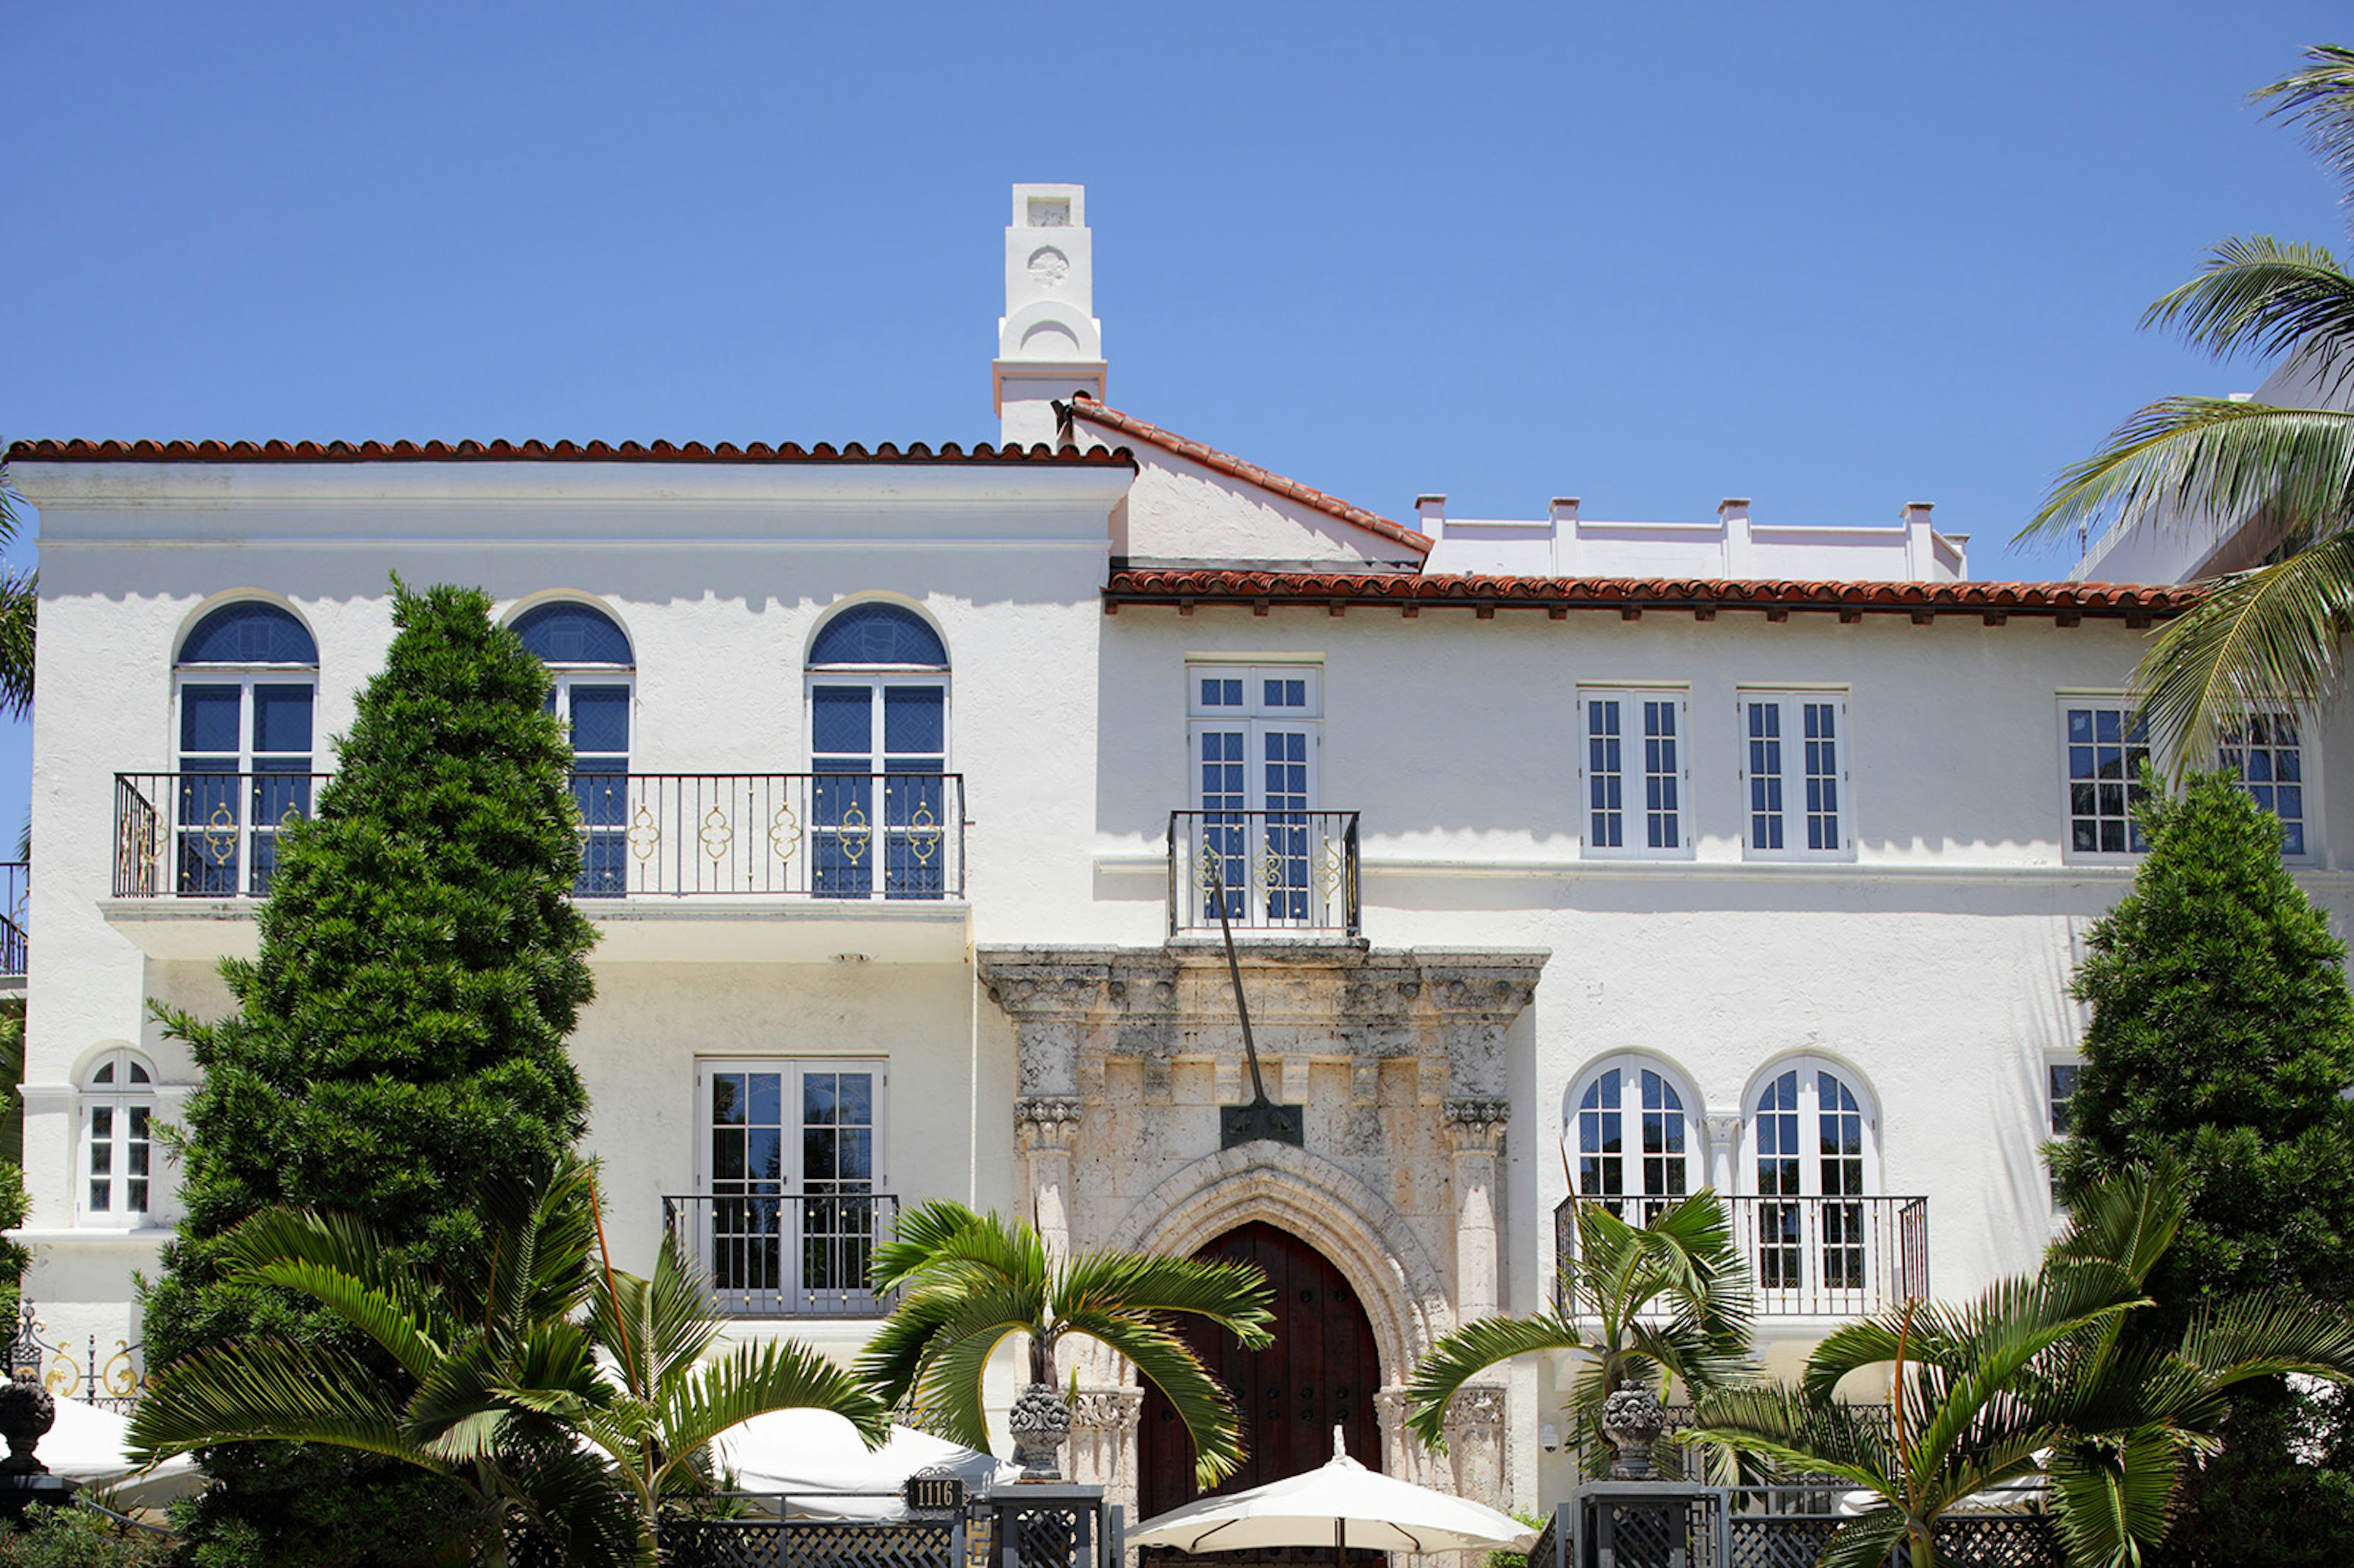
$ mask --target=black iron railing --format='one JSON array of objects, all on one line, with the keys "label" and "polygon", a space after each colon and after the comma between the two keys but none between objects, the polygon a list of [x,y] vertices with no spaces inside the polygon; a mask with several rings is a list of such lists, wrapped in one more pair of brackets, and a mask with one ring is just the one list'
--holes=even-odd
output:
[{"label": "black iron railing", "polygon": [[51,1340],[33,1302],[28,1298],[21,1300],[8,1349],[9,1372],[29,1372],[51,1395],[125,1413],[134,1408],[143,1392],[146,1379],[143,1343],[115,1340],[111,1350],[104,1350],[96,1335],[88,1336],[81,1344]]},{"label": "black iron railing", "polygon": [[[1851,1316],[1927,1298],[1929,1289],[1926,1198],[1918,1196],[1796,1197],[1738,1195],[1726,1199],[1737,1246],[1749,1265],[1760,1316]],[[1635,1224],[1642,1224],[1674,1199],[1640,1198],[1602,1199],[1570,1198],[1556,1207],[1556,1308],[1566,1315],[1576,1312],[1577,1209],[1581,1203],[1596,1202]]]},{"label": "black iron railing", "polygon": [[1344,932],[1353,938],[1361,933],[1359,814],[1354,811],[1172,811],[1167,835],[1170,933],[1219,929],[1218,897],[1225,899],[1228,920],[1238,929]]},{"label": "black iron railing", "polygon": [[[583,863],[575,892],[581,898],[678,895],[781,895],[824,899],[941,900],[964,895],[964,815],[960,776],[946,774],[668,774],[578,772],[570,782],[579,813]],[[191,773],[117,774],[114,895],[259,897],[268,893],[280,832],[308,817],[326,774]]]},{"label": "black iron railing", "polygon": [[27,912],[29,888],[29,863],[20,861],[0,863],[0,979],[19,979],[27,973],[28,952]]},{"label": "black iron railing", "polygon": [[896,1194],[851,1192],[835,1193],[668,1195],[663,1199],[664,1225],[685,1254],[708,1272],[720,1310],[737,1318],[882,1316],[893,1303],[869,1288],[869,1271],[875,1246],[892,1234],[899,1209]]}]

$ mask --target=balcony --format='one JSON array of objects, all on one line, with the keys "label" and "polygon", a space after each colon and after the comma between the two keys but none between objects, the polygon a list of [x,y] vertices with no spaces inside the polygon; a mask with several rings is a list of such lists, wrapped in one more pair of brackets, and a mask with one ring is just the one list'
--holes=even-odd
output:
[{"label": "balcony", "polygon": [[1169,935],[1220,930],[1220,900],[1227,921],[1238,933],[1361,936],[1359,815],[1356,811],[1184,811],[1171,812],[1167,842]]},{"label": "balcony", "polygon": [[896,1194],[849,1192],[835,1194],[666,1195],[663,1200],[664,1229],[709,1274],[719,1309],[728,1317],[745,1319],[828,1317],[869,1318],[885,1315],[894,1302],[867,1287],[874,1246],[891,1236],[899,1209]]},{"label": "balcony", "polygon": [[[815,962],[849,955],[888,961],[941,961],[962,955],[966,930],[962,777],[951,774],[576,774],[570,781],[581,821],[582,864],[573,895],[600,929],[603,960]],[[270,892],[280,833],[312,814],[324,773],[118,773],[111,920],[152,957],[187,960],[253,953],[252,905]]]},{"label": "balcony", "polygon": [[[1846,1318],[1892,1308],[1929,1297],[1926,1198],[1914,1196],[1797,1197],[1737,1195],[1726,1199],[1736,1244],[1749,1264],[1759,1317]],[[1576,1213],[1581,1202],[1600,1202],[1635,1224],[1664,1205],[1660,1200],[1570,1198],[1555,1209],[1556,1256],[1555,1308],[1564,1315],[1575,1315],[1574,1262],[1577,1247]]]},{"label": "balcony", "polygon": [[22,994],[28,958],[27,910],[29,884],[29,864],[27,861],[0,862],[0,996]]}]

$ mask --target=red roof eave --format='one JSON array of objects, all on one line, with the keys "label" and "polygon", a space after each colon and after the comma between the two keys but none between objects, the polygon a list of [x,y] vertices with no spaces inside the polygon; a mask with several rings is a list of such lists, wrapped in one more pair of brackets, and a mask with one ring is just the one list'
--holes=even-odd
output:
[{"label": "red roof eave", "polygon": [[395,461],[819,463],[1019,463],[1055,466],[1135,468],[1129,449],[1058,450],[1044,444],[1006,446],[911,443],[904,448],[887,441],[870,449],[860,443],[833,444],[704,443],[507,440],[411,441],[89,440],[19,440],[8,448],[3,461],[13,462],[120,462],[318,463]]},{"label": "red roof eave", "polygon": [[1099,426],[1375,534],[1426,556],[1436,542],[1426,535],[1224,451],[1187,439],[1139,418],[1097,402],[1084,392],[1076,392],[1069,402],[1057,405],[1072,418]]},{"label": "red roof eave", "polygon": [[1777,619],[1794,610],[1833,611],[1849,620],[1865,614],[1904,614],[1922,620],[1941,612],[2002,618],[2014,614],[2073,622],[2084,618],[2119,619],[2137,626],[2182,612],[2200,598],[2196,587],[2066,582],[1907,582],[1571,577],[1168,568],[1115,571],[1102,593],[1108,612],[1127,605],[1297,605],[1469,608],[1485,615],[1499,608],[1542,609],[1559,616],[1572,609],[1612,609],[1626,615],[1649,610],[1690,610],[1705,618],[1722,610],[1755,609]]}]

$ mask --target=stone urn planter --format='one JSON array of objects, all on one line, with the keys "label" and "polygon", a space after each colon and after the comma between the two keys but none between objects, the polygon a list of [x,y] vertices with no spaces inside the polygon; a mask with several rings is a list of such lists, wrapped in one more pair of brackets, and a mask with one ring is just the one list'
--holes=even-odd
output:
[{"label": "stone urn planter", "polygon": [[1666,1426],[1666,1413],[1656,1397],[1647,1386],[1622,1385],[1606,1397],[1600,1420],[1605,1433],[1618,1451],[1610,1471],[1612,1479],[1646,1480],[1655,1478],[1649,1450]]},{"label": "stone urn planter", "polygon": [[1073,1416],[1059,1390],[1052,1383],[1034,1383],[1027,1385],[1013,1405],[1007,1420],[1015,1446],[1014,1461],[1022,1466],[1023,1480],[1053,1480],[1060,1478],[1058,1451],[1070,1435]]}]

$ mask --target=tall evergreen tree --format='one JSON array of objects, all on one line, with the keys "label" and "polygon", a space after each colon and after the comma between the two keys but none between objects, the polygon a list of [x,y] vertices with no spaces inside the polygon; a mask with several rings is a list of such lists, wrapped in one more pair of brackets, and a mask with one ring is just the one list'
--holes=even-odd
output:
[{"label": "tall evergreen tree", "polygon": [[[180,1148],[185,1218],[144,1305],[151,1365],[256,1334],[334,1345],[358,1358],[382,1354],[331,1316],[291,1295],[227,1280],[222,1238],[247,1217],[277,1205],[330,1210],[366,1223],[427,1271],[451,1267],[482,1236],[475,1193],[492,1182],[526,1183],[546,1172],[585,1127],[586,1097],[565,1043],[590,995],[593,928],[567,900],[580,863],[565,735],[546,705],[550,678],[514,635],[494,627],[485,594],[443,586],[415,595],[395,580],[394,638],[384,669],[364,691],[334,779],[320,789],[313,820],[285,833],[259,927],[260,956],[221,965],[237,1010],[212,1022],[165,1012],[167,1030],[190,1043],[206,1081],[188,1104]],[[206,1465],[221,1482],[186,1519],[200,1563],[356,1567],[441,1562],[471,1523],[468,1501],[447,1481],[349,1451],[251,1445],[210,1451]]]},{"label": "tall evergreen tree", "polygon": [[[2299,1296],[2342,1306],[2354,1301],[2354,1002],[2343,967],[2347,949],[2281,863],[2279,823],[2222,775],[2203,775],[2170,799],[2153,789],[2143,820],[2151,845],[2131,893],[2094,927],[2073,990],[2092,1009],[2082,1072],[2071,1105],[2072,1136],[2052,1149],[2062,1193],[2076,1195],[2126,1164],[2175,1157],[2189,1177],[2190,1212],[2177,1244],[2147,1283],[2158,1309],[2137,1318],[2137,1332],[2175,1337],[2201,1304],[2236,1296]],[[2168,1542],[2168,1560],[2269,1563],[2281,1568],[2354,1561],[2354,1473],[2339,1467],[2354,1447],[2342,1397],[2302,1396],[2274,1379],[2236,1396],[2222,1454],[2186,1486],[2187,1517]]]}]

